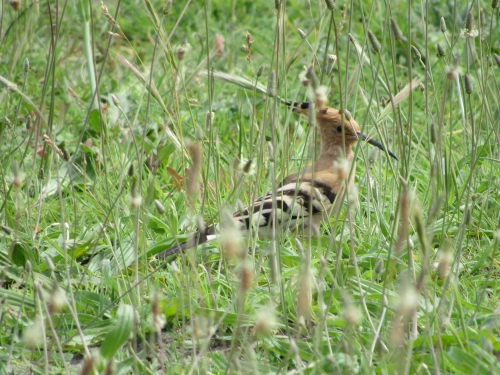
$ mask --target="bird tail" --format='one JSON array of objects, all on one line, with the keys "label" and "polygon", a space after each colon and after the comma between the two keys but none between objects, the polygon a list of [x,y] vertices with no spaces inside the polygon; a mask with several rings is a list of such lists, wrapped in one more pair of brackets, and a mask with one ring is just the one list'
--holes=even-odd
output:
[{"label": "bird tail", "polygon": [[189,240],[177,244],[168,249],[161,252],[156,255],[156,259],[164,259],[173,255],[180,254],[186,250],[194,247],[201,244],[214,240],[217,236],[210,235],[212,227],[208,227],[202,231],[197,231]]},{"label": "bird tail", "polygon": [[287,101],[283,103],[292,109],[294,113],[295,112],[304,115],[308,115],[310,104],[307,102],[293,102]]},{"label": "bird tail", "polygon": [[170,256],[175,254],[182,253],[185,249],[189,247],[188,245],[188,241],[186,241],[175,245],[172,247],[157,254],[156,257],[158,259],[164,259]]}]

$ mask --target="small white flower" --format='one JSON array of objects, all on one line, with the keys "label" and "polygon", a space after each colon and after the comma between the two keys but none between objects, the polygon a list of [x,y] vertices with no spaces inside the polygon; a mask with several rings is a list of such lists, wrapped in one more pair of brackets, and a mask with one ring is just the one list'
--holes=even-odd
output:
[{"label": "small white flower", "polygon": [[470,30],[466,29],[462,29],[461,32],[461,34],[468,38],[475,38],[479,35],[479,31],[476,29],[472,29]]},{"label": "small white flower", "polygon": [[316,104],[317,108],[321,108],[326,104],[327,100],[328,88],[325,86],[319,86],[315,91]]},{"label": "small white flower", "polygon": [[43,321],[41,316],[37,316],[29,327],[25,328],[23,333],[23,337],[26,347],[31,348],[36,348],[42,345],[44,338],[44,333],[45,331],[43,325]]},{"label": "small white flower", "polygon": [[400,310],[405,317],[411,314],[417,306],[419,302],[419,295],[415,289],[413,285],[408,285],[402,289],[399,300],[400,302]]},{"label": "small white flower", "polygon": [[135,195],[137,196],[129,196],[129,203],[131,207],[131,208],[135,209],[141,206],[142,202],[142,197],[139,195]]},{"label": "small white flower", "polygon": [[358,200],[358,189],[357,185],[354,185],[349,189],[348,194],[348,201],[349,205],[355,206],[358,205],[359,201]]},{"label": "small white flower", "polygon": [[255,326],[253,330],[256,334],[268,335],[272,333],[272,332],[276,327],[276,318],[274,308],[269,306],[260,310],[256,315],[256,319]]},{"label": "small white flower", "polygon": [[299,80],[304,86],[308,86],[310,81],[306,76],[308,70],[306,66],[303,66],[303,68],[299,75]]}]

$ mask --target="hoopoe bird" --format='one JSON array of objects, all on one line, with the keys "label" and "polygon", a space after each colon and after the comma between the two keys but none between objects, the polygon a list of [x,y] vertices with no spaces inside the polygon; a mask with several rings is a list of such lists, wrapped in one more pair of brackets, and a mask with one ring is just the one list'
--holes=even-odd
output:
[{"label": "hoopoe bird", "polygon": [[[259,235],[267,236],[271,233],[273,226],[279,230],[286,229],[293,231],[297,229],[304,233],[316,232],[323,221],[336,211],[342,202],[338,197],[343,197],[345,189],[353,183],[352,179],[348,182],[339,169],[338,164],[344,159],[349,163],[354,163],[354,156],[353,147],[358,140],[363,140],[387,153],[393,158],[398,160],[396,156],[379,142],[361,133],[358,123],[346,113],[342,115],[341,111],[327,106],[316,110],[316,122],[319,128],[321,143],[320,153],[316,161],[300,172],[289,175],[280,183],[274,191],[257,199],[250,205],[242,210],[235,213],[232,218],[242,232],[250,231],[253,227],[257,230]],[[219,223],[197,231],[190,240],[183,242],[157,254],[156,258],[164,258],[183,251],[187,249],[216,239],[220,229]],[[298,103],[286,102],[295,112],[308,116],[311,106],[308,102]]]}]

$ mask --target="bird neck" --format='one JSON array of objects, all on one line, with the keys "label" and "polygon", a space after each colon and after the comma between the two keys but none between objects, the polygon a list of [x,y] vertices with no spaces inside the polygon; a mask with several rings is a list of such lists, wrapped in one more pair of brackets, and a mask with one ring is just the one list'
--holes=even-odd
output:
[{"label": "bird neck", "polygon": [[320,154],[317,160],[328,161],[332,162],[343,159],[347,159],[347,161],[352,161],[354,157],[354,154],[352,150],[352,145],[350,144],[343,145],[343,144],[334,143],[328,142],[330,143],[323,143]]},{"label": "bird neck", "polygon": [[333,171],[336,167],[334,165],[336,161],[339,161],[345,158],[350,164],[354,158],[354,154],[352,150],[352,145],[348,145],[344,148],[341,144],[334,144],[330,143],[329,145],[323,144],[320,154],[315,163],[309,167],[306,171],[317,171],[315,172],[324,171]]}]

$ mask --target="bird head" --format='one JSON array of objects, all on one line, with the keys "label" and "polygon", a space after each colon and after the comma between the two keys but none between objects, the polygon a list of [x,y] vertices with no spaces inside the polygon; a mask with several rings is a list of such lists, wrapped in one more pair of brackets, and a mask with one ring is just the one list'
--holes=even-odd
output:
[{"label": "bird head", "polygon": [[[354,145],[358,140],[362,140],[386,152],[397,161],[398,159],[391,151],[387,149],[379,142],[361,133],[359,125],[351,116],[347,111],[344,111],[343,116],[341,111],[330,107],[324,107],[316,110],[316,120],[320,129],[322,140],[325,144],[343,145],[345,140],[346,147]],[[293,111],[301,114],[307,116],[309,112],[310,105],[308,102],[296,103],[287,102],[286,104],[294,109]]]}]

